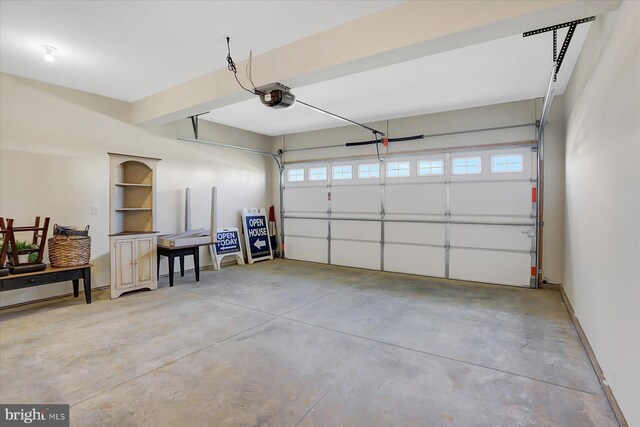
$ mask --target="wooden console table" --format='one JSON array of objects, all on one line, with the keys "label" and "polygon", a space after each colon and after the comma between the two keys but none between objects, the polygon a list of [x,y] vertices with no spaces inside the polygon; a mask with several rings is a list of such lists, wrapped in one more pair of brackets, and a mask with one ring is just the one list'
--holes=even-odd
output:
[{"label": "wooden console table", "polygon": [[18,274],[0,277],[0,292],[67,281],[73,281],[74,298],[79,296],[79,280],[82,278],[85,295],[86,304],[91,304],[91,271],[92,263],[73,267],[53,267],[49,266],[44,270],[36,272]]},{"label": "wooden console table", "polygon": [[170,287],[173,287],[174,265],[174,258],[179,256],[181,276],[184,276],[184,257],[189,255],[193,256],[196,281],[199,281],[199,246],[207,246],[212,243],[205,243],[207,244],[202,244],[190,246],[174,247],[157,246],[157,261],[158,275],[159,273],[161,256],[165,256],[168,258],[169,276]]}]

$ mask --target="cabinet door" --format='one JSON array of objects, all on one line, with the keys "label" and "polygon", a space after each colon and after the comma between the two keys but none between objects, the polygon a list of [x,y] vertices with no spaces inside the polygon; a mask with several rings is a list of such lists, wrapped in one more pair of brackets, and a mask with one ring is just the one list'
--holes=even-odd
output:
[{"label": "cabinet door", "polygon": [[115,241],[115,267],[113,271],[115,275],[115,285],[116,289],[131,288],[135,286],[135,260],[134,239],[120,239]]},{"label": "cabinet door", "polygon": [[135,238],[136,260],[136,275],[137,281],[136,286],[144,286],[155,282],[155,269],[156,265],[155,254],[155,243],[152,237]]}]

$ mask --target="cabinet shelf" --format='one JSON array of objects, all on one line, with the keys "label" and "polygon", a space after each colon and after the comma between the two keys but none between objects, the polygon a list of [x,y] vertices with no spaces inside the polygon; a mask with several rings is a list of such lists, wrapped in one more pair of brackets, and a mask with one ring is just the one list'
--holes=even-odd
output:
[{"label": "cabinet shelf", "polygon": [[152,186],[152,184],[148,184],[130,183],[119,182],[114,184],[117,186],[122,187],[146,187],[151,188]]},{"label": "cabinet shelf", "polygon": [[110,226],[109,230],[110,248],[110,276],[111,298],[116,298],[125,292],[144,288],[157,289],[157,236],[155,231],[157,205],[156,168],[159,159],[110,153]]}]

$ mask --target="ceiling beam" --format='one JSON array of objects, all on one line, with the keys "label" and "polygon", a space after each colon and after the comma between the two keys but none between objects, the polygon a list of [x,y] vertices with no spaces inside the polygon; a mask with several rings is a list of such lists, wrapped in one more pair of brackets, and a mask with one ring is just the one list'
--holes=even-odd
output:
[{"label": "ceiling beam", "polygon": [[[619,0],[586,1],[582,0],[454,1],[437,2],[417,1],[408,2],[313,35],[253,57],[253,78],[258,86],[277,81],[294,88],[307,85],[504,37],[546,26],[608,12],[619,7]],[[145,126],[166,123],[245,100],[252,96],[238,86],[231,72],[224,68],[183,83],[134,102],[132,106],[132,123]],[[249,52],[234,52],[232,36],[232,52],[237,58]],[[238,63],[238,70],[244,70],[245,60]],[[223,37],[212,42],[226,43]]]}]

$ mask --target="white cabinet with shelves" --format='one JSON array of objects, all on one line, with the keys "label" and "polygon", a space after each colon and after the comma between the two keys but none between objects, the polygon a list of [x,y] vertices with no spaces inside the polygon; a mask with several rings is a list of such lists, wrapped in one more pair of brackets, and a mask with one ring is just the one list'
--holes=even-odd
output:
[{"label": "white cabinet with shelves", "polygon": [[110,219],[111,297],[116,298],[125,292],[142,288],[157,289],[156,258],[157,254],[156,217],[156,166],[159,159],[110,153]]}]

